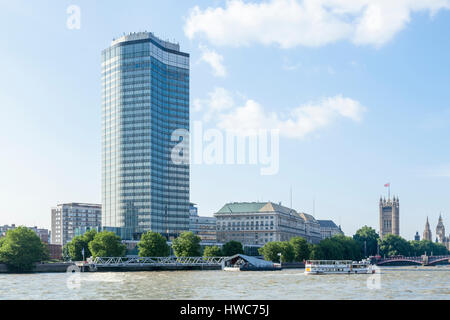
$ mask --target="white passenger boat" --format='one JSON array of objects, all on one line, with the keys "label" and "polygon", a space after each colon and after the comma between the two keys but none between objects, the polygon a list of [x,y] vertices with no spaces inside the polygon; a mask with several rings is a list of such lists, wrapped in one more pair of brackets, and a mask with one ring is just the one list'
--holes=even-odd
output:
[{"label": "white passenger boat", "polygon": [[315,260],[307,261],[305,265],[305,274],[364,274],[371,274],[376,272],[372,265],[369,259],[368,259],[357,262],[349,260]]}]

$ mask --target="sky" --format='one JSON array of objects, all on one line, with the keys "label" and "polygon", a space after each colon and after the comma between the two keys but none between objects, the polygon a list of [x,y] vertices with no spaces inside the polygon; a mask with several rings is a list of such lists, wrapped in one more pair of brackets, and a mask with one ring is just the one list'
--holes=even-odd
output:
[{"label": "sky", "polygon": [[101,50],[108,47],[112,39],[130,32],[151,31],[160,38],[178,42],[182,51],[190,53],[190,89],[191,121],[200,123],[207,129],[244,131],[263,129],[276,130],[279,134],[279,170],[270,175],[261,175],[261,165],[191,164],[191,201],[198,204],[200,215],[211,216],[227,202],[252,201],[271,201],[290,206],[291,188],[293,209],[313,214],[318,219],[333,219],[348,236],[365,224],[378,230],[378,203],[381,196],[387,197],[386,183],[391,183],[391,192],[400,198],[400,234],[412,240],[417,230],[421,235],[428,215],[434,235],[440,212],[450,229],[450,58],[450,0],[414,0],[391,1],[377,0],[155,1],[90,1],[84,0],[48,1],[0,0],[0,223],[51,228],[51,207],[64,202],[101,203]]}]

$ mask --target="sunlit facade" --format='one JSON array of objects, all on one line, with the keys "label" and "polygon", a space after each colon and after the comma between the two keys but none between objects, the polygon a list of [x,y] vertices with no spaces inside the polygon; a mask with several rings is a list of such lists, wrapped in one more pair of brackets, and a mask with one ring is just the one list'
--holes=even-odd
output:
[{"label": "sunlit facade", "polygon": [[172,150],[182,138],[177,140],[171,139],[173,132],[180,129],[189,130],[189,54],[181,52],[179,45],[158,39],[151,33],[143,32],[130,34],[113,41],[110,47],[102,51],[102,201],[103,205],[102,220],[104,228],[113,230],[125,240],[139,240],[142,233],[151,230],[172,237],[189,229],[189,164],[176,164],[171,159]]}]

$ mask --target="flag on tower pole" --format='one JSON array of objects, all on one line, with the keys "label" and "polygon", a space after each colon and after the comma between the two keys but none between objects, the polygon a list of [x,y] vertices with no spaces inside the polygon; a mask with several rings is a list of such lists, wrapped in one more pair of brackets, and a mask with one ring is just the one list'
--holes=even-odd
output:
[{"label": "flag on tower pole", "polygon": [[390,198],[390,183],[387,183],[383,186],[386,187],[388,188],[388,201]]}]

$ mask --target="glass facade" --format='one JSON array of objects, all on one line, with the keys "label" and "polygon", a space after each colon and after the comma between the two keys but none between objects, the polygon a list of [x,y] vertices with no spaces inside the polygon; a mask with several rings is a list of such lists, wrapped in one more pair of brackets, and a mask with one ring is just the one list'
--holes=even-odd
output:
[{"label": "glass facade", "polygon": [[125,240],[139,240],[142,233],[151,230],[171,237],[189,229],[189,164],[179,164],[171,161],[172,150],[183,139],[187,140],[187,136],[172,138],[174,131],[181,129],[189,131],[189,55],[180,51],[178,45],[160,40],[149,33],[134,33],[112,42],[112,46],[102,51],[102,200],[103,204],[102,223],[104,227],[114,230]]}]

